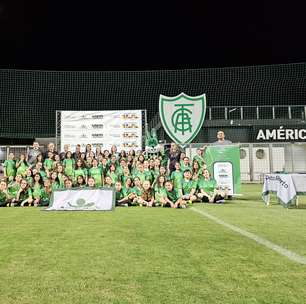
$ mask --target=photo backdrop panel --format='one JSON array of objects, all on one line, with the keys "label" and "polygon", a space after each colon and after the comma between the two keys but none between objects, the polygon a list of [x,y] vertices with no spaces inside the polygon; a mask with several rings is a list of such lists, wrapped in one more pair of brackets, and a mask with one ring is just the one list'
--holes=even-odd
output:
[{"label": "photo backdrop panel", "polygon": [[116,145],[118,150],[138,150],[142,149],[142,114],[142,110],[130,110],[125,111],[61,111],[61,151],[63,151],[64,144],[69,144],[73,152],[76,145],[80,144],[82,148],[84,152],[86,144],[90,144],[94,147],[101,144],[102,150],[110,149],[112,145]]}]

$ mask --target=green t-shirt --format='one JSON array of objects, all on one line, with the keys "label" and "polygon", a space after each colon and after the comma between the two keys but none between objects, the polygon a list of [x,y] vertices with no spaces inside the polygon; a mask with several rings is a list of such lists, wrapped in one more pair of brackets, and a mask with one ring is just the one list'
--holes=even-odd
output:
[{"label": "green t-shirt", "polygon": [[20,165],[17,169],[17,174],[19,174],[23,176],[24,177],[26,176],[26,172],[28,168],[27,164],[23,161],[22,161]]},{"label": "green t-shirt", "polygon": [[136,194],[137,196],[141,196],[142,192],[143,192],[142,188],[136,187],[136,186],[132,188],[131,192]]},{"label": "green t-shirt", "polygon": [[118,201],[124,198],[125,196],[123,190],[122,192],[123,189],[120,190],[122,191],[116,191],[116,201]]},{"label": "green t-shirt", "polygon": [[135,171],[134,175],[133,173],[133,178],[138,177],[140,180],[142,184],[146,179],[146,176],[143,172]]},{"label": "green t-shirt", "polygon": [[34,184],[32,188],[33,192],[33,196],[36,200],[36,198],[40,198],[41,197],[41,193],[42,185],[40,184]]},{"label": "green t-shirt", "polygon": [[119,179],[117,174],[114,172],[109,172],[108,171],[107,176],[111,177],[113,185],[114,184],[119,180],[117,179]]},{"label": "green t-shirt", "polygon": [[98,167],[93,167],[91,168],[90,168],[88,172],[90,176],[94,178],[96,187],[101,187],[102,185],[102,173],[100,168]]},{"label": "green t-shirt", "polygon": [[51,159],[45,159],[44,163],[44,167],[48,167],[47,168],[50,172],[53,168],[53,164],[55,162]]},{"label": "green t-shirt", "polygon": [[8,194],[6,192],[0,191],[0,204],[4,202],[8,199]]},{"label": "green t-shirt", "polygon": [[5,161],[3,165],[5,169],[5,172],[7,177],[14,176],[16,175],[16,164],[14,160],[8,160],[10,159],[6,160]]},{"label": "green t-shirt", "polygon": [[193,180],[187,180],[183,179],[181,188],[183,191],[183,195],[188,195],[193,190],[191,189],[196,189],[197,187],[197,182]]},{"label": "green t-shirt", "polygon": [[195,155],[193,159],[193,161],[197,161],[198,162],[200,167],[204,167],[203,166],[205,163],[204,158],[198,155]]},{"label": "green t-shirt", "polygon": [[86,170],[82,168],[78,168],[80,169],[75,169],[74,172],[74,180],[76,181],[78,176],[81,176],[85,179],[87,175],[87,170]]},{"label": "green t-shirt", "polygon": [[210,194],[213,193],[216,188],[217,184],[216,180],[212,178],[208,180],[205,180],[204,178],[200,178],[198,182],[198,187],[201,191],[202,188],[206,193]]},{"label": "green t-shirt", "polygon": [[185,165],[183,161],[180,161],[181,171],[184,172],[186,170],[191,170],[191,168],[190,164],[186,165]]},{"label": "green t-shirt", "polygon": [[167,195],[165,187],[161,187],[156,184],[154,188],[155,194],[155,198],[158,202],[162,197],[165,197]]},{"label": "green t-shirt", "polygon": [[50,193],[46,191],[47,190],[43,187],[40,192],[40,196],[41,200],[46,201],[50,200]]},{"label": "green t-shirt", "polygon": [[182,184],[184,178],[183,177],[183,173],[180,171],[174,171],[171,173],[171,177],[170,177],[173,183],[174,188],[177,189],[181,188],[181,184]]},{"label": "green t-shirt", "polygon": [[30,197],[32,197],[32,192],[31,188],[29,188],[25,191],[23,191],[20,193],[19,200],[19,201],[23,201],[29,198]]},{"label": "green t-shirt", "polygon": [[73,177],[74,175],[74,174],[75,160],[73,159],[64,159],[63,164],[65,169],[64,170],[65,175],[70,176],[68,177]]},{"label": "green t-shirt", "polygon": [[20,188],[20,184],[14,181],[15,182],[10,183],[8,186],[8,192],[13,196],[11,197],[16,198],[17,192],[18,192]]},{"label": "green t-shirt", "polygon": [[152,184],[154,178],[153,174],[151,170],[147,169],[148,170],[144,170],[144,172],[143,172],[145,176],[145,180],[151,181],[149,182]]},{"label": "green t-shirt", "polygon": [[132,188],[128,187],[130,188],[128,188],[124,186],[122,187],[122,191],[124,195],[124,197],[127,197],[131,192],[132,194]]},{"label": "green t-shirt", "polygon": [[177,190],[175,189],[171,190],[173,191],[167,191],[166,189],[166,195],[169,200],[173,203],[174,203],[179,199],[179,195]]},{"label": "green t-shirt", "polygon": [[58,182],[54,182],[51,184],[51,188],[53,192],[54,191],[60,188],[60,184]]}]

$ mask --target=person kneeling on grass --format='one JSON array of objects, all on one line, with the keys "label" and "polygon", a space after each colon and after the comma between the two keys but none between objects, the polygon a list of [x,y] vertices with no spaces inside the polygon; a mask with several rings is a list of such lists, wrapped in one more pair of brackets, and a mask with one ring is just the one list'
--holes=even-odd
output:
[{"label": "person kneeling on grass", "polygon": [[29,185],[25,179],[22,179],[20,184],[20,188],[17,193],[16,198],[13,202],[12,200],[12,206],[20,205],[22,207],[27,206],[25,205],[31,206],[32,202],[33,204],[32,192],[31,187],[30,189]]},{"label": "person kneeling on grass", "polygon": [[206,168],[203,171],[203,176],[200,177],[198,182],[198,186],[199,192],[197,196],[203,202],[216,203],[220,203],[224,202],[224,195],[221,191],[217,189],[217,184],[216,180],[211,177],[209,172]]},{"label": "person kneeling on grass", "polygon": [[192,204],[192,202],[197,200],[197,198],[195,194],[197,186],[197,181],[191,179],[191,171],[188,169],[184,171],[184,178],[179,189],[180,196],[179,200],[176,203],[176,207],[186,208],[187,204]]},{"label": "person kneeling on grass", "polygon": [[142,185],[143,189],[140,197],[138,197],[137,202],[139,205],[140,206],[152,207],[154,203],[154,193],[152,188],[151,187],[150,181],[146,180],[145,180]]}]

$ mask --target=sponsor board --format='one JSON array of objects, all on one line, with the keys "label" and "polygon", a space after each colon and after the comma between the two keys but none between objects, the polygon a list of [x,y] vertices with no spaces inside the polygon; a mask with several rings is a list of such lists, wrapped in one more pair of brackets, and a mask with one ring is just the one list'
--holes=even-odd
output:
[{"label": "sponsor board", "polygon": [[[81,150],[84,151],[86,144],[103,144],[103,149],[110,149],[112,145],[116,145],[119,152],[122,148],[127,150],[137,148],[141,149],[142,145],[142,110],[135,110],[131,111],[61,111],[61,150],[63,150],[63,144],[69,144],[72,150],[73,150],[78,143],[82,146]],[[100,141],[102,143],[96,143]]]}]

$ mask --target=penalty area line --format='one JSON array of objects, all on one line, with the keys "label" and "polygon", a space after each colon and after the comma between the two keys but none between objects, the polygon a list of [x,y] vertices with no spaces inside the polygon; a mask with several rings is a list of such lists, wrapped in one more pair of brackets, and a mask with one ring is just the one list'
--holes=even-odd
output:
[{"label": "penalty area line", "polygon": [[248,238],[278,253],[279,254],[284,256],[290,260],[300,264],[306,265],[306,258],[276,244],[270,241],[256,235],[256,234],[249,232],[231,224],[229,224],[218,218],[206,212],[193,207],[189,209],[194,212],[198,213],[207,218],[227,228]]}]

